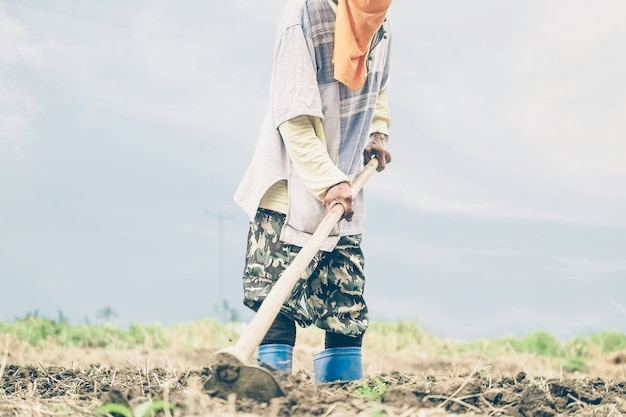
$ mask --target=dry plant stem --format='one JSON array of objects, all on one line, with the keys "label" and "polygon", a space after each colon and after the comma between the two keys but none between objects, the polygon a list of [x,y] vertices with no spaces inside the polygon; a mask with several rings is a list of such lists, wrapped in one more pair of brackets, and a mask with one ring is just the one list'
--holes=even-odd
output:
[{"label": "dry plant stem", "polygon": [[5,340],[6,338],[5,344],[5,348],[1,363],[0,364],[0,380],[3,376],[5,370],[8,359],[8,355],[10,339],[10,337],[7,333]]},{"label": "dry plant stem", "polygon": [[353,400],[349,403],[354,407],[359,409],[359,410],[363,411],[367,410],[370,406],[371,405],[366,403],[366,402],[362,400],[358,401]]},{"label": "dry plant stem", "polygon": [[567,406],[571,406],[575,404],[579,406],[581,409],[581,410],[588,406],[588,404],[573,396],[572,394],[568,393],[567,396],[569,398],[574,401]]},{"label": "dry plant stem", "polygon": [[42,362],[37,362],[37,363],[41,369],[46,375],[47,376],[49,376],[49,374],[45,367],[40,363]]},{"label": "dry plant stem", "polygon": [[163,409],[163,414],[164,412],[165,417],[172,417],[172,415],[170,409],[167,405],[168,403],[169,405],[169,386],[165,385],[163,392],[163,399],[166,405]]},{"label": "dry plant stem", "polygon": [[446,400],[437,407],[440,408],[449,401],[454,402],[463,406],[471,410],[476,412],[480,412],[480,409],[470,404],[466,403],[463,399],[467,399],[477,397],[478,395],[465,396],[460,398],[455,398],[452,396],[447,397],[442,395],[429,395],[425,397],[424,396],[424,400],[431,399],[441,399]]},{"label": "dry plant stem", "polygon": [[336,408],[338,403],[333,403],[323,415],[322,417],[329,417],[335,409]]},{"label": "dry plant stem", "polygon": [[227,400],[227,404],[228,412],[234,415],[236,412],[236,406],[237,394],[235,393],[230,393],[228,396]]},{"label": "dry plant stem", "polygon": [[486,351],[488,344],[485,344],[482,351],[480,356],[474,368],[470,374],[456,391],[441,404],[437,408],[442,408],[448,401],[453,399],[467,384],[474,375],[480,366],[481,362],[482,364],[483,357]]},{"label": "dry plant stem", "polygon": [[537,384],[537,382],[532,376],[521,359],[517,354],[517,353],[511,345],[511,344],[507,342],[507,346],[520,364],[522,368],[526,374],[531,380],[533,383]]},{"label": "dry plant stem", "polygon": [[498,414],[502,414],[506,413],[506,408],[508,408],[512,406],[512,404],[507,404],[503,406],[499,407],[495,407],[481,395],[480,398],[485,405],[490,409],[489,416],[492,416]]},{"label": "dry plant stem", "polygon": [[417,408],[415,407],[408,409],[398,416],[399,417],[407,417],[411,416],[416,415]]},{"label": "dry plant stem", "polygon": [[151,387],[149,370],[150,368],[150,362],[152,351],[150,350],[149,349],[145,364],[145,368],[147,383],[148,388],[150,388]]},{"label": "dry plant stem", "polygon": [[175,368],[172,363],[170,358],[166,351],[164,354],[166,359],[168,363],[168,366],[174,377],[177,381],[179,379]]}]

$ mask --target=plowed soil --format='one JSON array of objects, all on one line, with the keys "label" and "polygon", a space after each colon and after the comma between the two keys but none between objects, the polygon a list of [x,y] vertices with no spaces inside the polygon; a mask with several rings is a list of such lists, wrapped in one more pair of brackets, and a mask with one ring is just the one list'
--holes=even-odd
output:
[{"label": "plowed soil", "polygon": [[[491,361],[468,358],[460,360],[444,360],[405,353],[394,358],[369,358],[366,362],[367,378],[362,381],[345,385],[315,386],[307,361],[303,361],[292,377],[284,383],[286,395],[265,404],[233,396],[226,399],[218,398],[204,388],[204,382],[212,376],[209,368],[193,364],[204,362],[208,352],[189,352],[187,357],[171,358],[164,352],[158,361],[154,352],[120,352],[115,360],[103,355],[101,363],[86,365],[79,364],[80,352],[69,352],[64,359],[66,366],[50,365],[59,361],[59,356],[41,354],[40,360],[25,360],[28,364],[12,363],[10,355],[4,367],[0,367],[0,416],[41,416],[96,415],[97,408],[104,403],[113,402],[134,407],[149,400],[164,399],[176,405],[170,414],[161,412],[156,415],[190,416],[427,416],[470,415],[475,416],[521,416],[528,417],[581,415],[586,416],[621,416],[626,414],[626,376],[621,356],[608,357],[602,371],[589,374],[565,374],[531,358]],[[98,358],[95,352],[86,352],[83,357]],[[548,376],[539,374],[541,368]],[[181,363],[192,364],[185,368]],[[306,357],[308,352],[298,352]]]}]

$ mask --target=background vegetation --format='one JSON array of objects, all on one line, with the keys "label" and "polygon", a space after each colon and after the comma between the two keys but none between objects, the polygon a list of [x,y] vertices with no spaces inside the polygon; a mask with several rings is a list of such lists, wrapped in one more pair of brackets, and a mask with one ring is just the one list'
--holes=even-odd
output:
[{"label": "background vegetation", "polygon": [[[208,319],[165,326],[157,323],[149,325],[133,324],[125,328],[119,327],[109,321],[98,323],[71,324],[60,312],[58,319],[45,318],[33,313],[9,322],[0,322],[0,342],[6,338],[26,343],[37,349],[59,348],[156,349],[219,349],[233,344],[245,325],[238,322],[222,322],[212,319]],[[590,360],[609,353],[626,351],[626,334],[614,331],[605,331],[577,337],[567,340],[560,340],[548,333],[539,331],[520,337],[505,337],[486,340],[462,341],[438,338],[423,331],[417,323],[410,321],[393,322],[373,322],[363,342],[369,351],[390,353],[410,351],[434,354],[445,357],[452,357],[464,354],[473,354],[488,358],[504,354],[527,354],[540,356],[558,361],[565,371],[583,371]],[[319,329],[298,329],[298,343],[320,346],[324,336]]]}]

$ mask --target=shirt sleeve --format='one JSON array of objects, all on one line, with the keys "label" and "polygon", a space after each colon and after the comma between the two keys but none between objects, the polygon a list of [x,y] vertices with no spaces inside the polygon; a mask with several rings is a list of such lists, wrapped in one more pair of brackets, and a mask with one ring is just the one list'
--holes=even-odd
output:
[{"label": "shirt sleeve", "polygon": [[270,92],[273,105],[273,116],[276,127],[293,118],[300,115],[306,115],[323,118],[321,98],[317,78],[314,48],[312,42],[304,33],[301,24],[288,26],[279,38],[276,47]]},{"label": "shirt sleeve", "polygon": [[350,179],[332,162],[327,150],[323,132],[316,132],[315,125],[321,130],[321,121],[317,118],[301,114],[279,125],[279,131],[283,139],[288,154],[297,173],[305,187],[309,190],[316,199],[322,202],[328,189],[334,185],[343,182],[351,183]]},{"label": "shirt sleeve", "polygon": [[377,101],[372,122],[370,128],[370,135],[374,133],[382,133],[388,135],[389,133],[389,128],[391,121],[389,113],[388,102],[386,90],[382,89],[384,90],[380,90]]}]

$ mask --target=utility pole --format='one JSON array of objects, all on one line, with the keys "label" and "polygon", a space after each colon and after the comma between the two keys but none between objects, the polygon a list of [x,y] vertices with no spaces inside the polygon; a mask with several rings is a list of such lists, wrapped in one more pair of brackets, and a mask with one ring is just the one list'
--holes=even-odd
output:
[{"label": "utility pole", "polygon": [[225,320],[226,300],[224,292],[224,220],[226,217],[222,212],[214,213],[205,208],[206,214],[212,217],[216,217],[218,221],[218,232],[217,236],[218,256],[218,307],[218,319],[221,321]]}]

